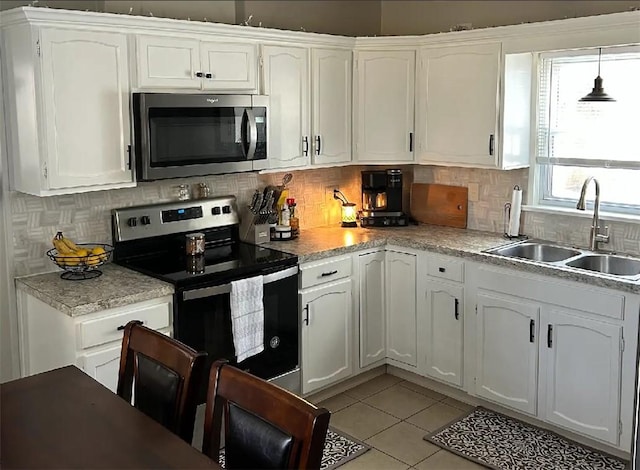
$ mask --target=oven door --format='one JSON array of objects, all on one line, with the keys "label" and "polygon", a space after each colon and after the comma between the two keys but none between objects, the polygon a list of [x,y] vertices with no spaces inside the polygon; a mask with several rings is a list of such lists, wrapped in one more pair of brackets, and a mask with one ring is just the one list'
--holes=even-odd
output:
[{"label": "oven door", "polygon": [[298,267],[294,266],[265,275],[263,290],[264,318],[264,351],[237,364],[232,333],[230,303],[231,284],[204,287],[178,292],[174,313],[174,337],[197,350],[207,352],[209,364],[218,359],[227,359],[230,363],[259,377],[272,381],[298,394],[300,390],[299,345],[299,321],[297,296],[298,282]]},{"label": "oven door", "polygon": [[248,95],[159,94],[155,93],[135,93],[133,98],[136,168],[138,181],[244,171],[252,171],[254,160],[266,159],[266,105],[252,107],[252,97]]}]

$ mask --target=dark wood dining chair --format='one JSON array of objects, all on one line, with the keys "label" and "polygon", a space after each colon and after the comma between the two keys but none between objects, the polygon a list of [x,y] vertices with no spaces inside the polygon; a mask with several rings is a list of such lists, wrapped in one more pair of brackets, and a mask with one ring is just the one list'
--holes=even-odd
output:
[{"label": "dark wood dining chair", "polygon": [[229,365],[224,360],[213,363],[210,371],[205,416],[203,453],[218,462],[223,415],[224,421],[225,469],[319,469],[331,412],[326,409],[317,407],[288,391]]},{"label": "dark wood dining chair", "polygon": [[125,327],[120,362],[117,394],[130,403],[133,395],[133,405],[190,444],[192,440],[199,389],[206,377],[205,365],[206,353],[198,352],[182,343],[163,334],[145,327],[138,321],[131,321]]}]

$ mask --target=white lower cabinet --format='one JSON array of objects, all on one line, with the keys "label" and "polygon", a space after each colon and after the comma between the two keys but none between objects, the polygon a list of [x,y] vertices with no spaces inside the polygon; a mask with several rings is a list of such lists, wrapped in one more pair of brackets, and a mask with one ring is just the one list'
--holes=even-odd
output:
[{"label": "white lower cabinet", "polygon": [[359,270],[360,344],[360,367],[364,368],[385,359],[386,351],[385,289],[385,251],[376,252],[358,255]]},{"label": "white lower cabinet", "polygon": [[117,389],[121,351],[121,344],[113,347],[103,350],[86,354],[79,357],[78,364],[86,374],[90,376],[115,393]]},{"label": "white lower cabinet", "polygon": [[541,374],[540,372],[541,417],[547,421],[611,443],[617,443],[619,428],[622,341],[622,327],[584,317],[584,312],[553,308],[544,311],[541,322],[543,339],[540,345]]},{"label": "white lower cabinet", "polygon": [[302,309],[302,393],[306,394],[350,376],[353,372],[352,359],[352,284],[351,279],[345,279],[315,288],[303,291],[300,296]]},{"label": "white lower cabinet", "polygon": [[433,280],[427,280],[425,294],[426,307],[424,312],[425,322],[425,336],[420,339],[425,348],[425,371],[428,376],[459,387],[463,385],[463,381],[464,311],[464,288],[459,285]]},{"label": "white lower cabinet", "polygon": [[535,276],[503,268],[481,266],[475,270],[472,281],[477,308],[475,319],[475,395],[536,417],[545,422],[629,451],[631,446],[634,381],[636,371],[638,319],[640,300],[637,295],[540,276]]},{"label": "white lower cabinet", "polygon": [[73,317],[54,308],[22,290],[18,289],[18,303],[20,346],[20,358],[22,375],[27,376],[70,365],[75,365],[109,389],[116,393],[123,331],[125,325],[132,320],[142,321],[145,326],[170,335],[173,304],[172,295],[124,306]]},{"label": "white lower cabinet", "polygon": [[477,359],[475,393],[479,396],[532,415],[536,415],[538,345],[536,328],[539,323],[540,307],[535,304],[493,293],[479,292],[477,296],[476,355]]},{"label": "white lower cabinet", "polygon": [[417,278],[416,265],[416,255],[387,250],[386,257],[386,335],[387,343],[386,354],[388,358],[413,367],[417,367],[417,347],[416,282]]}]

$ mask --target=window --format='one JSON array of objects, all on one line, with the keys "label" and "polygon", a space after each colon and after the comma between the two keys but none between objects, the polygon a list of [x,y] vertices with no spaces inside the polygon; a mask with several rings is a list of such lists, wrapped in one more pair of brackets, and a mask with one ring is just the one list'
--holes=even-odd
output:
[{"label": "window", "polygon": [[[626,213],[640,216],[640,47],[627,47],[602,48],[601,73],[606,91],[617,102],[579,102],[580,98],[590,91],[598,71],[598,50],[567,51],[540,55],[537,145],[536,155],[537,167],[537,205],[575,208],[584,179],[592,175],[600,182],[602,210]],[[588,196],[593,200],[595,192],[589,188]]]}]

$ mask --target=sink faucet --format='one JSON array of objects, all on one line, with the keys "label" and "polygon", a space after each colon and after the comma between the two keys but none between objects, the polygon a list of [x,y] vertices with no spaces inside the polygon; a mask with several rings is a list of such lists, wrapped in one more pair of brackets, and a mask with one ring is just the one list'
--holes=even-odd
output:
[{"label": "sink faucet", "polygon": [[595,197],[593,219],[590,234],[590,250],[594,251],[598,251],[598,243],[609,243],[609,226],[604,226],[604,233],[600,233],[599,218],[600,192],[599,182],[593,177],[588,177],[584,182],[581,191],[580,197],[576,206],[576,209],[585,211],[586,205],[586,192],[589,182],[593,180],[595,184]]}]

